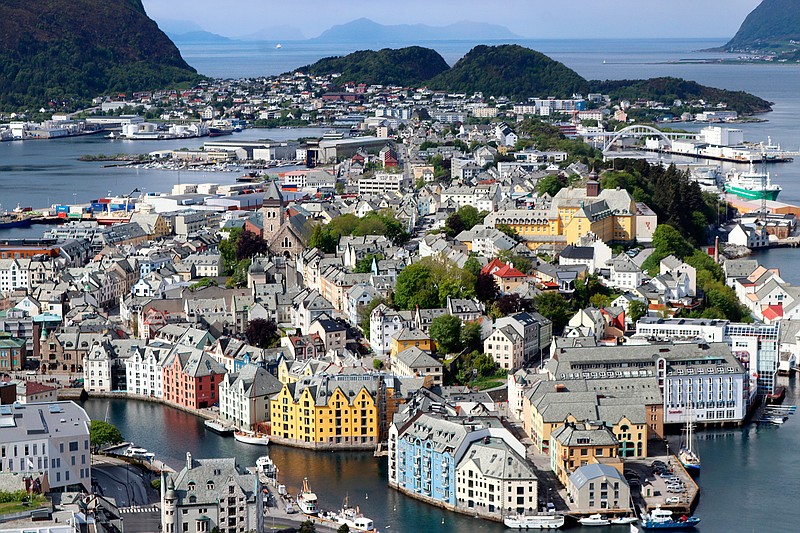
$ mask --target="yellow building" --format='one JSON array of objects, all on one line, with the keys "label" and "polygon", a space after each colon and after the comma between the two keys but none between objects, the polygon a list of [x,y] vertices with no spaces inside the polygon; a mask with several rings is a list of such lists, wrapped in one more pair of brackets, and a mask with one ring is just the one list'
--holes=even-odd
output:
[{"label": "yellow building", "polygon": [[435,351],[435,344],[428,335],[420,330],[412,328],[403,328],[391,336],[391,347],[390,356],[393,357],[399,353],[409,348],[414,347],[424,351],[431,352]]},{"label": "yellow building", "polygon": [[[504,210],[488,214],[484,222],[485,225],[496,227],[501,223],[510,226],[523,238],[529,248],[534,250],[544,245],[559,245],[576,244],[580,237],[590,232],[598,236],[605,243],[629,243],[635,241],[637,228],[636,219],[638,208],[631,195],[624,189],[600,190],[598,182],[590,180],[586,188],[577,188],[569,187],[562,189],[551,199],[547,197],[540,198],[534,210],[521,209]],[[649,233],[645,238],[649,239],[653,234]]]},{"label": "yellow building", "polygon": [[383,387],[382,378],[375,376],[353,375],[325,376],[305,377],[296,382],[285,384],[280,393],[270,403],[271,435],[278,442],[308,447],[331,448],[374,448],[380,440],[380,424],[383,417],[379,407],[383,405],[382,392]]},{"label": "yellow building", "polygon": [[550,453],[551,467],[562,484],[567,486],[570,474],[580,467],[591,464],[600,463],[612,466],[622,473],[623,467],[621,460],[617,458],[618,442],[612,431],[607,427],[592,428],[579,424],[569,423],[559,428],[552,433],[553,443]]}]

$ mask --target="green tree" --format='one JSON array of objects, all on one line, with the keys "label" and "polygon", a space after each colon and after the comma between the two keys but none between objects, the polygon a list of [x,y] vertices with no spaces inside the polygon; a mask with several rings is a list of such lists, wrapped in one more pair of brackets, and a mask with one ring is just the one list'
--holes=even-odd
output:
[{"label": "green tree", "polygon": [[120,443],[123,439],[121,432],[113,425],[101,420],[92,420],[90,427],[90,442],[93,449],[97,450],[103,447]]},{"label": "green tree", "polygon": [[547,194],[554,197],[565,185],[557,175],[548,175],[539,181],[536,187],[537,192],[540,196]]},{"label": "green tree", "polygon": [[300,533],[314,533],[316,532],[316,528],[314,523],[309,520],[305,520],[301,525],[298,531]]},{"label": "green tree", "polygon": [[382,360],[375,358],[377,359],[373,359],[373,367],[374,369],[380,371],[384,366],[384,364]]},{"label": "green tree", "polygon": [[478,224],[482,224],[487,214],[486,212],[480,212],[473,206],[468,205],[462,207],[457,211],[466,229],[469,230]]},{"label": "green tree", "polygon": [[552,321],[554,332],[558,332],[562,331],[564,327],[572,316],[571,306],[563,296],[557,292],[551,291],[547,291],[537,296],[534,300],[534,304],[539,313]]},{"label": "green tree", "polygon": [[223,265],[223,274],[229,276],[232,274],[238,262],[237,254],[238,240],[244,229],[236,227],[229,231],[228,238],[221,241],[219,245],[219,250]]},{"label": "green tree", "polygon": [[337,181],[335,187],[335,193],[338,195],[344,194],[345,190],[345,183],[342,181]]},{"label": "green tree", "polygon": [[481,332],[481,326],[478,321],[464,323],[461,330],[460,340],[461,346],[465,349],[471,351],[482,351]]},{"label": "green tree", "polygon": [[436,342],[438,350],[443,353],[454,353],[460,351],[461,347],[461,338],[462,322],[457,316],[446,314],[433,319],[429,330],[429,334],[432,340]]},{"label": "green tree", "polygon": [[357,260],[354,270],[355,273],[367,273],[371,272],[373,260],[379,261],[383,259],[383,254],[370,254],[365,257],[361,259]]},{"label": "green tree", "polygon": [[515,229],[510,226],[506,224],[499,224],[495,227],[497,229],[516,241],[519,242],[521,239],[518,233]]},{"label": "green tree", "polygon": [[438,288],[433,286],[433,281],[430,268],[427,263],[421,262],[417,262],[404,268],[400,273],[397,278],[395,289],[394,300],[395,305],[401,309],[412,309],[418,306],[425,309],[438,307]]},{"label": "green tree", "polygon": [[648,311],[648,306],[645,302],[638,300],[634,300],[630,302],[628,309],[628,316],[633,323],[636,323],[640,319],[646,315]]},{"label": "green tree", "polygon": [[524,273],[529,273],[532,266],[532,261],[528,258],[520,255],[510,250],[504,250],[499,255],[499,259],[504,262],[513,264],[514,268]]},{"label": "green tree", "polygon": [[312,231],[312,235],[309,239],[308,244],[308,248],[316,248],[327,254],[335,253],[338,242],[338,238],[333,233],[329,227],[325,227],[322,225],[316,225]]},{"label": "green tree", "polygon": [[477,277],[480,273],[482,266],[479,260],[475,257],[470,257],[465,263],[463,269],[468,272]]}]

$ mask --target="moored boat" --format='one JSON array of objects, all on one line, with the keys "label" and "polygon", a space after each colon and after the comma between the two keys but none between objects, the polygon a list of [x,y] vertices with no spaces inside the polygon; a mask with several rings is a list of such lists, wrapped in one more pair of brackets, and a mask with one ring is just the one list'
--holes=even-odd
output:
[{"label": "moored boat", "polygon": [[558,529],[564,526],[565,520],[563,515],[552,513],[547,514],[527,515],[523,514],[508,516],[504,517],[504,524],[507,528],[521,530],[540,529]]},{"label": "moored boat", "polygon": [[587,517],[584,517],[578,520],[578,521],[582,526],[597,527],[610,525],[611,521],[603,515],[599,514],[594,514]]},{"label": "moored boat", "polygon": [[673,511],[665,510],[657,507],[648,514],[644,515],[641,524],[643,529],[648,530],[660,529],[661,530],[686,530],[695,528],[700,521],[698,517],[683,515],[677,519],[673,518]]},{"label": "moored boat", "polygon": [[296,500],[299,508],[305,514],[314,516],[318,514],[319,511],[318,506],[318,500],[316,494],[310,490],[307,478],[304,478],[302,489]]},{"label": "moored boat", "polygon": [[686,470],[690,473],[696,473],[700,471],[701,464],[699,456],[694,445],[694,441],[693,434],[694,426],[691,419],[691,405],[688,410],[684,432],[684,441],[678,455],[679,460]]},{"label": "moored boat", "polygon": [[265,446],[269,444],[269,439],[267,435],[256,433],[250,433],[239,431],[235,431],[234,436],[235,440],[246,444],[257,445],[261,445]]},{"label": "moored boat", "polygon": [[782,189],[779,185],[771,183],[769,172],[757,171],[751,166],[748,172],[734,173],[729,176],[724,186],[725,191],[748,200],[760,200],[764,198],[775,201]]},{"label": "moored boat", "polygon": [[221,420],[217,419],[209,419],[204,422],[205,427],[211,431],[224,436],[233,434],[236,429],[232,426],[225,425]]},{"label": "moored boat", "polygon": [[353,508],[349,504],[349,497],[346,497],[342,508],[337,512],[328,513],[328,518],[341,525],[347,525],[350,531],[370,532],[375,531],[373,520],[363,515],[358,507]]},{"label": "moored boat", "polygon": [[276,478],[278,470],[274,463],[269,456],[262,456],[257,459],[256,464],[257,469],[261,472],[268,478]]},{"label": "moored boat", "polygon": [[610,520],[611,525],[622,525],[633,524],[639,521],[636,516],[620,516]]}]

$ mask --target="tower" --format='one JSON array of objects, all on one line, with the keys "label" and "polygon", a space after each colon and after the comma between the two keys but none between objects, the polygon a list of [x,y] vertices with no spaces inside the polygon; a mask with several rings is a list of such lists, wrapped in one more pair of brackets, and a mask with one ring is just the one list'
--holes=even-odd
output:
[{"label": "tower", "polygon": [[277,181],[271,181],[265,193],[262,210],[263,214],[264,237],[267,240],[275,234],[284,223],[284,212],[283,197],[277,185]]},{"label": "tower", "polygon": [[162,501],[162,533],[175,533],[176,499],[177,499],[173,478],[165,472],[163,472],[161,481]]}]

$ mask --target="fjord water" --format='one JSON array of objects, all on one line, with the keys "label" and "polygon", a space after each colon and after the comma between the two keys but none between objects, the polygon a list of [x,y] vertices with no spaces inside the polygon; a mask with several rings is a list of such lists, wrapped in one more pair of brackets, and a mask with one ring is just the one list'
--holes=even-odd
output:
[{"label": "fjord water", "polygon": [[[796,532],[797,504],[800,493],[800,459],[796,451],[800,436],[798,420],[794,417],[780,428],[748,427],[698,433],[698,445],[703,464],[699,509],[700,532]],[[557,41],[520,42],[545,52],[590,79],[626,79],[659,76],[681,77],[721,88],[749,91],[775,103],[774,111],[765,115],[766,123],[741,125],[747,140],[765,142],[768,135],[785,148],[798,151],[800,143],[800,66],[755,64],[684,64],[667,62],[718,56],[698,50],[723,44],[726,39],[713,40]],[[57,202],[84,201],[108,193],[125,194],[138,185],[150,191],[171,189],[172,183],[206,181],[229,183],[237,176],[233,173],[171,172],[152,170],[112,169],[76,160],[82,154],[130,152],[141,153],[159,149],[200,146],[202,139],[148,143],[109,141],[96,136],[48,141],[0,143],[0,203],[9,209],[19,202],[25,205],[42,206]],[[308,476],[325,509],[337,508],[346,492],[384,532],[503,531],[501,526],[445,512],[410,499],[386,488],[386,461],[361,453],[316,453],[277,446],[268,447],[289,489],[296,492],[303,477]],[[204,431],[202,422],[185,413],[155,404],[114,400],[92,400],[84,404],[93,418],[104,419],[108,410],[110,421],[120,426],[126,438],[153,451],[178,469],[188,449],[195,457],[236,456],[241,464],[252,464],[262,451]],[[205,74],[229,77],[264,75],[288,71],[327,55],[346,53],[355,49],[394,46],[390,43],[355,43],[347,49],[319,48],[283,60],[278,54],[292,51],[292,44],[284,42],[281,50],[269,54],[264,50],[238,51],[231,45],[182,49],[187,60]],[[800,204],[800,158],[794,162],[769,167],[783,191],[779,200]],[[800,283],[797,249],[772,249],[757,256],[766,266],[779,267],[786,281]],[[474,43],[430,42],[451,64]],[[243,139],[304,137],[312,133],[275,130],[268,132],[251,130],[241,134]],[[800,394],[794,381],[789,381],[787,403],[794,404]],[[2,231],[0,238],[10,238],[20,233]],[[621,533],[625,528],[607,528]]]}]

